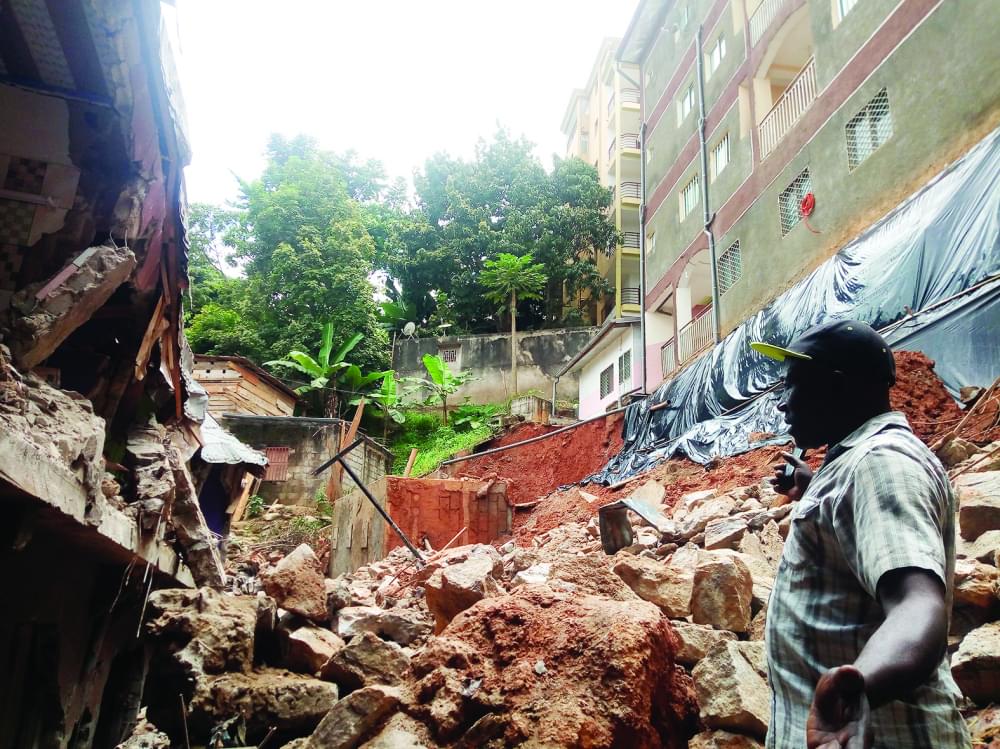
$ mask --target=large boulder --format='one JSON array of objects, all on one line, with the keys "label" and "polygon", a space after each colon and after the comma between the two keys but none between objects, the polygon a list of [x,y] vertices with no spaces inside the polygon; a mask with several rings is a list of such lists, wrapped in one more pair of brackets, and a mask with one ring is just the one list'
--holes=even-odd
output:
[{"label": "large boulder", "polygon": [[384,641],[371,632],[363,632],[352,639],[350,643],[330,658],[322,668],[321,678],[338,683],[343,695],[370,685],[397,685],[403,683],[410,673],[409,659],[397,643]]},{"label": "large boulder", "polygon": [[702,659],[694,669],[693,674],[703,721],[709,728],[726,730],[748,735],[761,739],[765,737],[770,717],[770,693],[761,671],[764,645],[759,642],[725,642]]},{"label": "large boulder", "polygon": [[433,627],[424,613],[412,608],[402,608],[384,609],[368,606],[350,606],[337,611],[336,630],[338,635],[346,640],[364,632],[370,632],[383,638],[391,640],[402,646],[408,646],[429,636],[433,631]]},{"label": "large boulder", "polygon": [[959,519],[960,535],[968,541],[974,541],[985,532],[993,530],[1000,530],[1000,471],[987,471],[989,472],[963,474],[955,479],[954,485],[959,497]]},{"label": "large boulder", "polygon": [[473,553],[461,562],[441,567],[433,572],[424,584],[427,605],[435,618],[435,631],[439,633],[459,613],[485,597],[497,594],[499,587],[496,581],[503,571],[502,562],[497,552],[490,547],[483,547],[489,549],[491,553]]},{"label": "large boulder", "polygon": [[205,674],[216,674],[228,671],[246,672],[252,667],[258,604],[254,598],[223,595],[210,588],[196,589],[166,589],[155,591],[150,595],[147,607],[146,632],[155,645],[162,645],[169,657],[189,679],[196,679]]},{"label": "large boulder", "polygon": [[338,652],[346,646],[342,638],[326,629],[310,624],[306,624],[284,634],[284,665],[291,670],[302,673],[315,674]]},{"label": "large boulder", "polygon": [[360,744],[366,735],[382,722],[399,704],[398,693],[387,687],[372,686],[358,690],[338,702],[326,715],[311,735],[308,746],[314,749],[352,749]]},{"label": "large boulder", "polygon": [[326,587],[319,560],[307,544],[302,544],[285,557],[272,569],[261,573],[261,580],[265,592],[276,600],[280,607],[318,623],[329,621]]},{"label": "large boulder", "polygon": [[974,560],[995,566],[1000,548],[1000,530],[992,530],[982,533],[975,541],[969,542],[959,537],[956,551],[958,557]]},{"label": "large boulder", "polygon": [[688,545],[674,552],[665,563],[644,557],[621,554],[613,569],[614,573],[620,577],[629,588],[641,598],[657,605],[671,618],[685,618],[691,614],[691,598],[694,582],[694,571],[697,565],[698,553],[696,547]]},{"label": "large boulder", "polygon": [[[338,696],[337,685],[276,669],[259,669],[252,672],[223,674],[207,678],[198,683],[188,706],[188,724],[192,736],[205,736],[211,727],[238,715],[246,719],[247,741],[256,745],[273,726],[281,736],[304,735],[313,730],[336,703]],[[171,699],[169,709],[177,713],[177,708]]]},{"label": "large boulder", "polygon": [[975,629],[965,636],[951,660],[952,675],[964,695],[980,705],[984,705],[1000,700],[1000,622],[992,622]]},{"label": "large boulder", "polygon": [[673,663],[676,642],[667,619],[657,607],[644,601],[614,601],[589,595],[554,590],[546,586],[525,586],[506,596],[485,599],[462,613],[412,661],[417,678],[415,701],[405,710],[436,730],[435,739],[442,744],[460,740],[462,746],[521,745],[556,747],[628,747],[680,749],[695,729],[696,709],[689,677]]},{"label": "large boulder", "polygon": [[1000,573],[996,567],[978,562],[966,560],[958,560],[955,565],[954,580],[955,580],[954,597],[954,603],[980,607],[986,609],[994,607],[998,604],[997,596]]},{"label": "large boulder", "polygon": [[632,601],[639,600],[639,596],[617,575],[613,572],[604,555],[588,555],[577,557],[560,558],[550,567],[551,586],[612,599],[619,601]]},{"label": "large boulder", "polygon": [[716,629],[708,625],[694,624],[682,621],[676,621],[671,623],[680,641],[680,645],[676,655],[677,662],[689,668],[693,667],[699,661],[723,643],[729,641],[736,641],[737,637],[733,632]]},{"label": "large boulder", "polygon": [[691,604],[692,621],[699,624],[710,624],[718,628],[740,633],[748,632],[751,620],[751,601],[753,593],[753,579],[745,562],[736,556],[717,552],[706,552],[700,558],[695,570]]}]

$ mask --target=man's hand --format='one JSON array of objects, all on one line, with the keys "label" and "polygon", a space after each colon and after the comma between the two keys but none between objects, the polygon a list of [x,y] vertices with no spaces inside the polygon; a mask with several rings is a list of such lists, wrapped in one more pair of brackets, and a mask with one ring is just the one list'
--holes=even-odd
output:
[{"label": "man's hand", "polygon": [[869,721],[870,710],[865,691],[865,679],[861,672],[853,666],[842,666],[828,670],[817,684],[807,720],[807,749],[868,749],[874,743]]},{"label": "man's hand", "polygon": [[[812,478],[812,471],[805,462],[791,453],[783,452],[781,455],[785,462],[773,466],[775,476],[769,480],[773,488],[780,494],[787,496],[790,502],[796,502],[803,496]],[[793,475],[789,477],[785,475],[787,464],[793,465],[794,469]]]}]

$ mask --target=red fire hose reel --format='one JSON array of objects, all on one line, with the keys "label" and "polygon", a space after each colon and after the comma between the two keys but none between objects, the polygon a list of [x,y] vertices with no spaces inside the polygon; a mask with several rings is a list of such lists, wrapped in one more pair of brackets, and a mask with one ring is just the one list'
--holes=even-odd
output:
[{"label": "red fire hose reel", "polygon": [[808,218],[814,211],[816,203],[814,194],[810,192],[803,197],[800,203],[800,215],[807,228],[814,233],[821,233],[810,225]]}]

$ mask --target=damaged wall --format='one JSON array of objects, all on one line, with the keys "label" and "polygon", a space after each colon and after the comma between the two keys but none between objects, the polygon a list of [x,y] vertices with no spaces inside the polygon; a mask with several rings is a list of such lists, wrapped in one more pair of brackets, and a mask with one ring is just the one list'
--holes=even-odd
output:
[{"label": "damaged wall", "polygon": [[[280,478],[263,481],[257,492],[268,504],[277,501],[283,504],[311,506],[315,504],[317,495],[324,495],[329,477],[329,469],[319,476],[312,476],[311,472],[337,452],[341,433],[350,425],[339,419],[250,416],[227,414],[220,419],[223,426],[240,440],[261,451],[277,447],[288,448],[287,468],[282,479],[280,471],[269,474]],[[391,470],[393,454],[366,436],[365,442],[350,453],[346,458],[353,471],[368,485],[377,481]],[[345,494],[356,488],[354,483],[345,473],[342,484]]]}]

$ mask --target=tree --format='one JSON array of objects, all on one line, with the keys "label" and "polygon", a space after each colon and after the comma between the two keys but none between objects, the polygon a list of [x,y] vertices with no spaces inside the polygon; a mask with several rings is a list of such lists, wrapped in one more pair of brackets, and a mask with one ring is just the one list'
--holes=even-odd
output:
[{"label": "tree", "polygon": [[517,302],[519,297],[523,300],[537,299],[541,298],[540,292],[546,281],[543,264],[533,264],[533,257],[531,253],[520,256],[516,256],[510,253],[501,253],[496,260],[487,260],[480,280],[486,288],[486,298],[502,304],[509,302],[511,321],[511,359],[512,395],[516,396],[518,392],[517,375],[517,356],[518,352],[516,319],[517,315]]},{"label": "tree", "polygon": [[[357,367],[344,361],[345,357],[363,338],[362,334],[357,334],[341,347],[331,356],[333,349],[333,335],[334,327],[332,323],[328,323],[324,326],[322,343],[316,358],[297,350],[290,351],[284,359],[265,362],[265,366],[291,368],[309,377],[309,382],[297,388],[296,392],[302,394],[318,390],[329,390],[329,395],[325,401],[325,416],[332,418],[338,416],[338,401],[336,385],[339,371]],[[357,376],[360,378],[360,369]]]},{"label": "tree", "polygon": [[407,381],[416,385],[421,389],[428,389],[430,393],[425,402],[429,404],[442,404],[443,425],[448,425],[448,407],[447,400],[448,396],[456,392],[471,376],[471,372],[465,371],[453,373],[444,361],[442,357],[429,354],[425,354],[422,359],[428,378],[406,378]]}]

